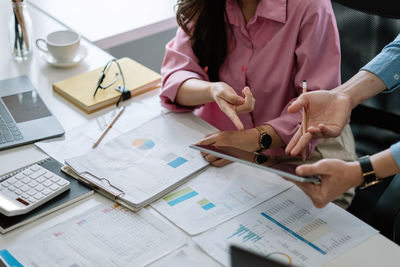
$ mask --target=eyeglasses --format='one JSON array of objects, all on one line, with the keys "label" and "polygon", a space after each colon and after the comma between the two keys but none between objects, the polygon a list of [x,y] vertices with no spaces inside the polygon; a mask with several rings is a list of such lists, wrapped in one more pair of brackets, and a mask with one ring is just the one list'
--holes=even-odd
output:
[{"label": "eyeglasses", "polygon": [[[108,61],[101,73],[98,81],[97,84],[93,97],[95,97],[99,89],[100,89],[104,90],[115,84],[121,77],[122,81],[122,85],[117,85],[115,89],[116,90],[120,92],[121,94],[116,104],[118,106],[121,100],[124,100],[130,98],[130,91],[126,90],[126,86],[124,76],[120,65],[117,59],[113,59],[109,61]],[[113,63],[114,63],[118,66],[119,73],[115,73],[115,78],[109,83],[105,85],[103,83],[106,76]]]}]

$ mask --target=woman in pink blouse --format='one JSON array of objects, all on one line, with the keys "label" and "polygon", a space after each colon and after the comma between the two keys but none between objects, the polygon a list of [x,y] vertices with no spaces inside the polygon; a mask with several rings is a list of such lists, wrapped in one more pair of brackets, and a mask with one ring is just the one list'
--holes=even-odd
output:
[{"label": "woman in pink blouse", "polygon": [[[309,91],[334,88],[340,84],[340,43],[334,15],[329,0],[178,0],[177,19],[179,26],[176,37],[167,44],[165,56],[161,71],[162,75],[162,92],[160,96],[164,107],[178,112],[191,111],[222,131],[203,139],[202,144],[230,145],[250,151],[260,150],[260,135],[267,134],[271,139],[267,153],[274,155],[284,155],[284,148],[298,129],[301,122],[301,114],[291,114],[287,112],[287,106],[302,93],[302,81],[307,80]],[[322,142],[317,146],[322,148],[314,150],[319,140],[312,141],[307,148],[307,157],[312,161],[326,157],[334,157],[346,160],[355,160],[354,143],[351,132],[348,127],[342,136],[330,141],[329,148],[324,151]],[[218,166],[226,164],[224,160],[207,155],[206,159]]]}]

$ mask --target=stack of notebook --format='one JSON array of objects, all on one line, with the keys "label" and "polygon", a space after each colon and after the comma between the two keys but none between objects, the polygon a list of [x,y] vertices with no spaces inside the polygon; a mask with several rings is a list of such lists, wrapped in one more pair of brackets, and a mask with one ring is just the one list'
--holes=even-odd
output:
[{"label": "stack of notebook", "polygon": [[[104,90],[101,89],[93,96],[95,90],[100,76],[103,69],[101,66],[100,68],[81,74],[53,84],[53,90],[64,97],[68,100],[87,113],[91,113],[105,107],[117,103],[121,93],[115,88],[119,85],[122,85],[122,81],[121,77],[111,86]],[[152,70],[133,60],[125,57],[118,60],[122,70],[126,85],[126,88],[130,91],[131,97],[138,95],[159,87],[160,79],[160,75]],[[106,75],[102,84],[107,85],[113,82],[116,78],[116,73],[120,73],[116,64],[112,64],[109,70],[107,70]]]}]

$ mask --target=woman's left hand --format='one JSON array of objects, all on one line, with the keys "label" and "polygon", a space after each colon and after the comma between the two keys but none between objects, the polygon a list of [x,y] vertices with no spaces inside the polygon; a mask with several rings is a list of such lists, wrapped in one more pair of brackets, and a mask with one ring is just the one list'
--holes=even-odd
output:
[{"label": "woman's left hand", "polygon": [[[238,131],[223,131],[211,134],[206,136],[206,137],[197,143],[200,145],[212,145],[217,146],[232,147],[251,152],[257,151],[259,148],[258,140],[259,138],[259,132],[254,128],[251,129]],[[214,166],[223,166],[231,162],[217,157],[209,154],[202,153],[206,160],[210,162]]]}]

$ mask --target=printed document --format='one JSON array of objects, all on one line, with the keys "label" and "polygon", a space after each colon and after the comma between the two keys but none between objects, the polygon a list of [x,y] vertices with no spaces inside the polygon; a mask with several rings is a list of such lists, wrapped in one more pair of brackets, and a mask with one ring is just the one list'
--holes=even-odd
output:
[{"label": "printed document", "polygon": [[98,181],[97,177],[107,181],[114,191],[120,191],[115,194],[132,206],[138,208],[144,206],[187,180],[190,176],[209,165],[199,152],[189,148],[189,145],[199,140],[209,133],[214,132],[215,128],[194,115],[189,113],[182,114],[171,113],[161,115],[145,123],[139,127],[119,136],[101,147],[81,156],[67,159],[65,163],[77,173],[92,181]]},{"label": "printed document", "polygon": [[238,163],[233,163],[220,168],[210,167],[177,189],[151,205],[155,209],[189,234],[192,235],[198,234],[237,215],[242,213],[294,185],[286,181],[275,174],[262,170]]},{"label": "printed document", "polygon": [[[85,154],[93,150],[92,146],[96,141],[115,115],[118,109],[116,109],[104,115],[92,120],[85,124],[66,131],[64,136],[59,138],[37,142],[35,144],[46,153],[58,161],[62,163],[67,159]],[[122,134],[127,132],[139,126],[157,116],[161,114],[161,109],[156,109],[140,102],[133,102],[127,106],[121,117],[119,118],[105,136],[99,145],[99,147]]]},{"label": "printed document", "polygon": [[142,266],[150,263],[184,245],[186,241],[185,236],[180,232],[159,219],[146,210],[135,213],[117,206],[111,207],[107,205],[101,204],[69,220],[50,228],[29,240],[24,241],[8,249],[9,253],[25,266],[100,266]]},{"label": "printed document", "polygon": [[229,265],[229,244],[240,246],[289,265],[302,266],[319,266],[325,263],[377,233],[374,229],[334,204],[330,204],[323,209],[316,209],[306,195],[293,186],[292,188],[278,195],[245,213],[221,225],[198,236],[193,237],[193,240],[211,256],[224,265]]}]

